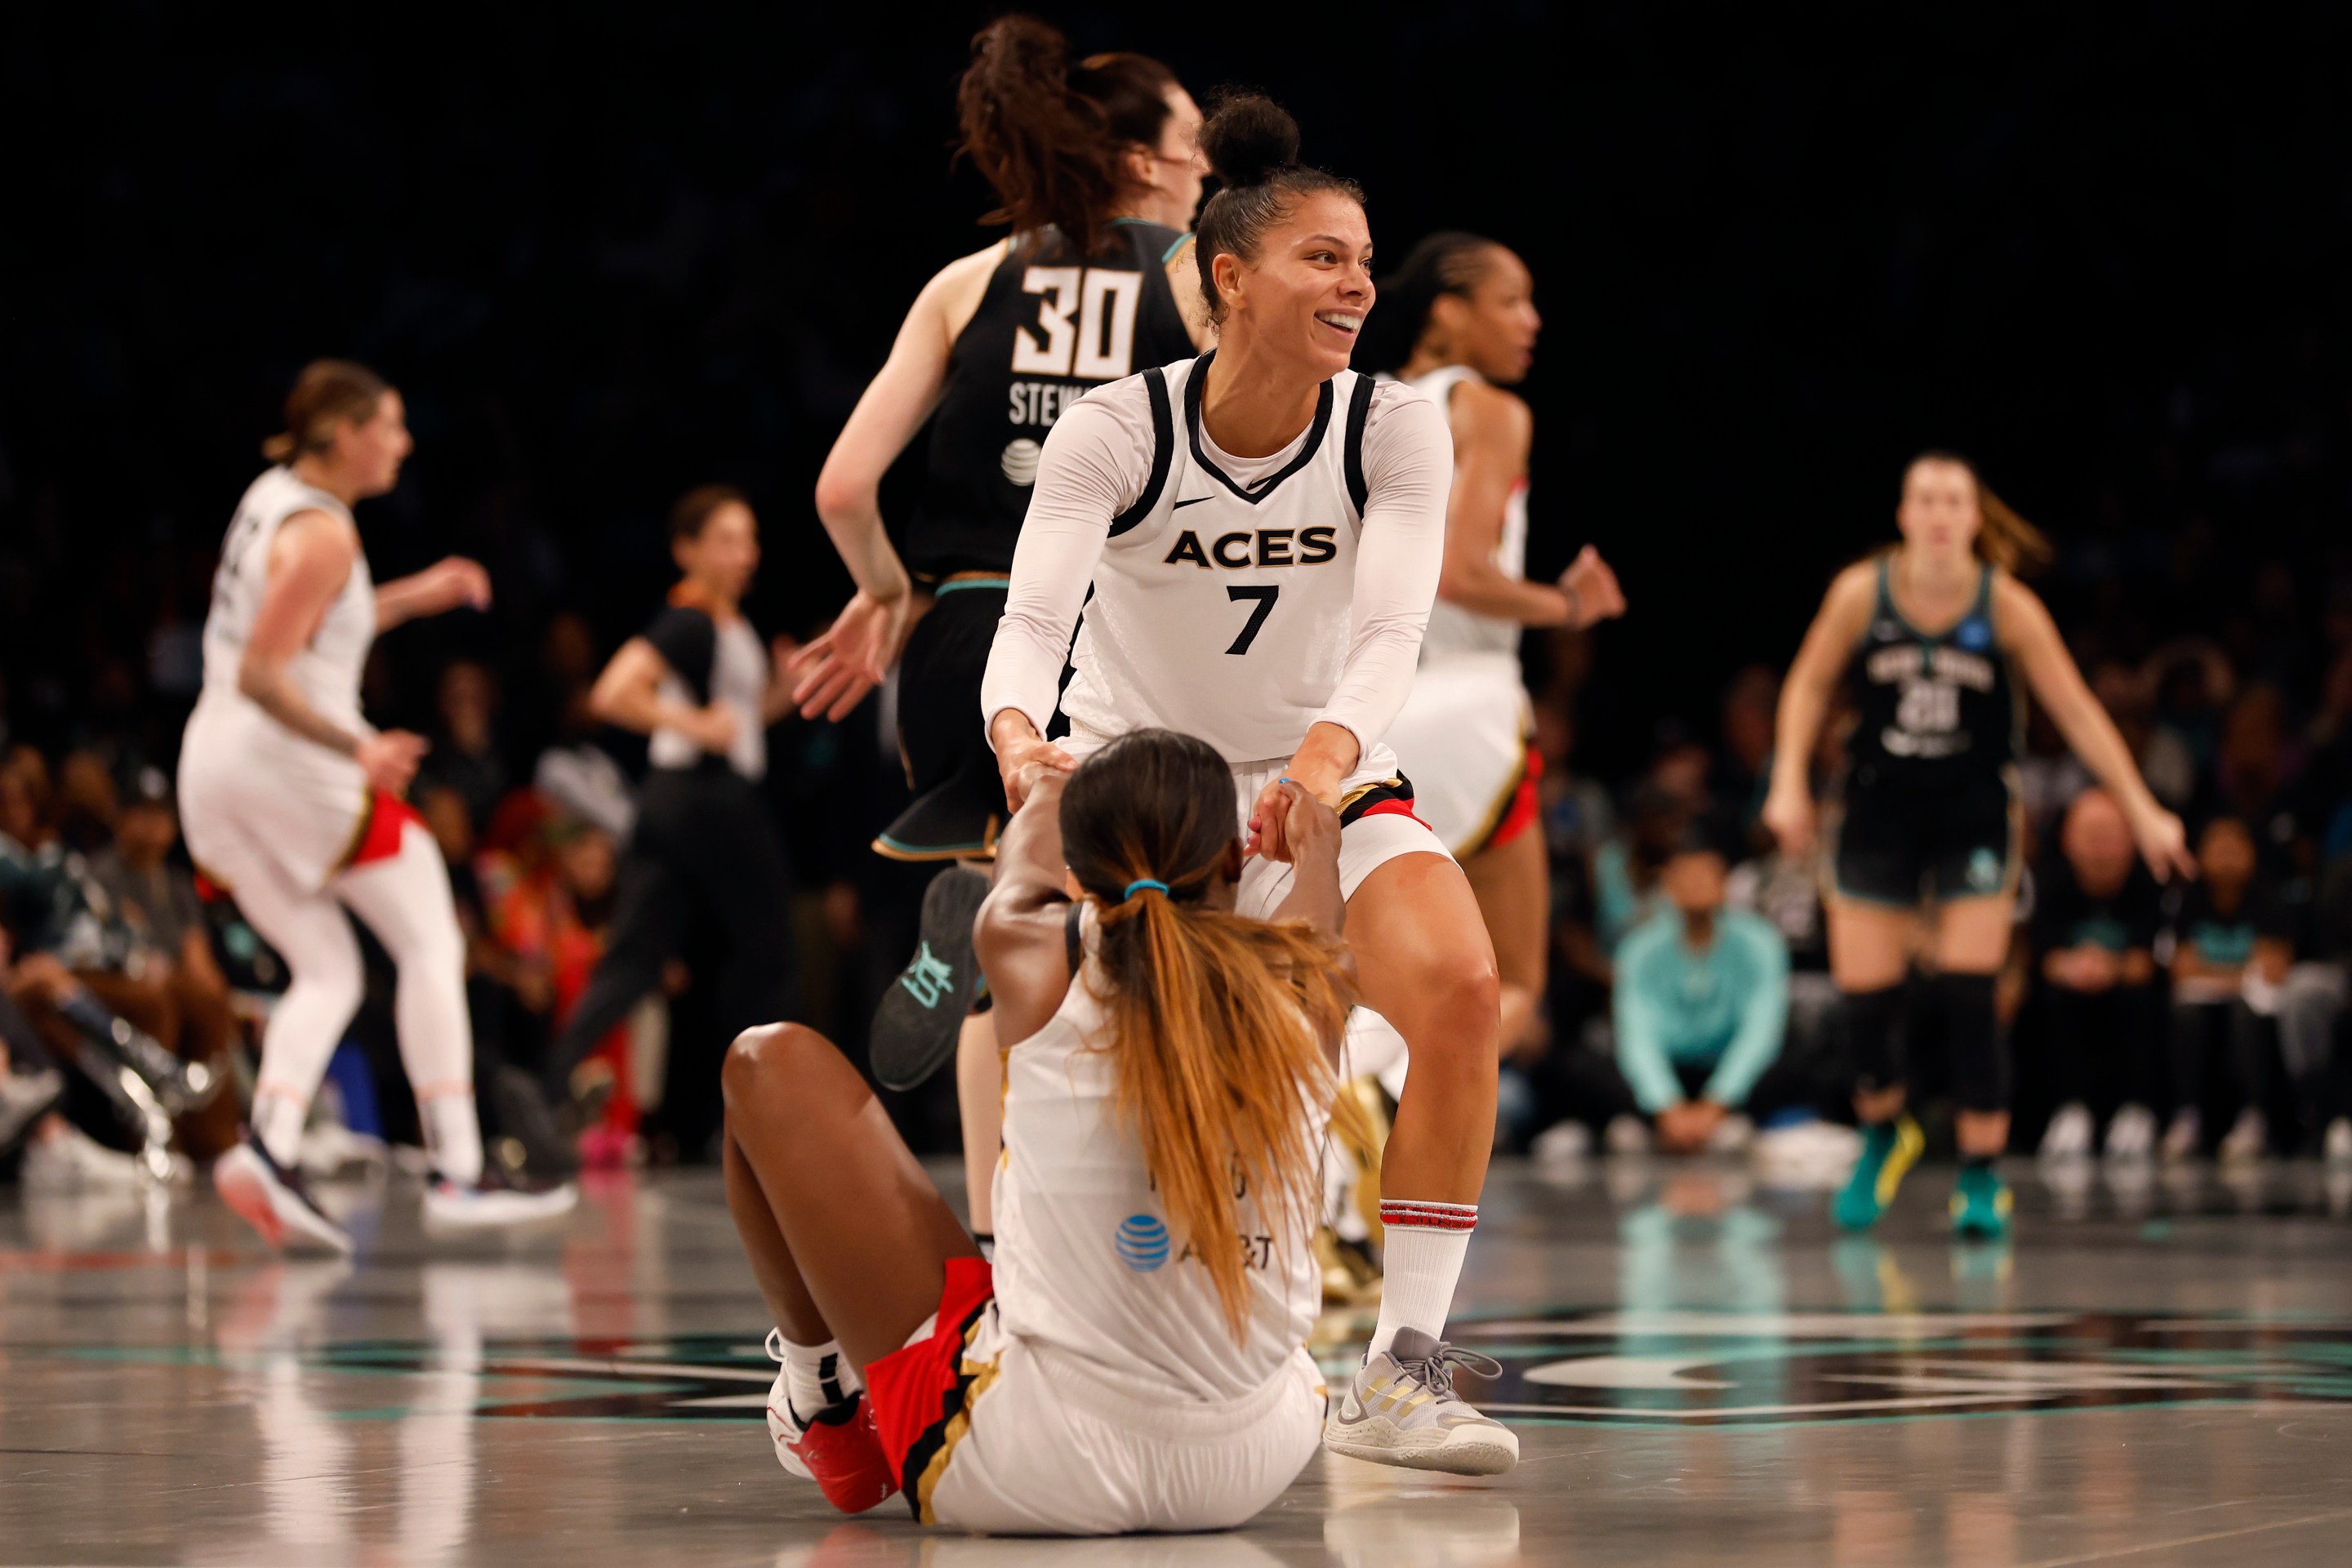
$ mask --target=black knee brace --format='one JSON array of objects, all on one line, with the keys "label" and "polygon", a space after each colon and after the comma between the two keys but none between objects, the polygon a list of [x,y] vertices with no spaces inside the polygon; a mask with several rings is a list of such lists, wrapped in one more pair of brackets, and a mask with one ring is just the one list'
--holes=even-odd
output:
[{"label": "black knee brace", "polygon": [[1901,984],[1875,991],[1842,993],[1841,1002],[1847,1048],[1856,1091],[1869,1093],[1901,1086],[1906,1079],[1904,1032],[1905,985]]},{"label": "black knee brace", "polygon": [[1952,1091],[1958,1107],[1965,1111],[2000,1112],[2010,1110],[2013,1085],[2011,1054],[1995,1009],[1996,979],[1992,974],[1947,973],[1935,980],[1935,1001],[1942,1015],[1950,1054]]}]

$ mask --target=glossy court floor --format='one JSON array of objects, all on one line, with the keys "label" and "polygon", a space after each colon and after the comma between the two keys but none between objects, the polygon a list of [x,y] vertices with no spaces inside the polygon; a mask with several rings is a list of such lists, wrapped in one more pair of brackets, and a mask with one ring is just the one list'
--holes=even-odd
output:
[{"label": "glossy court floor", "polygon": [[[897,1504],[846,1522],[775,1467],[761,1419],[766,1321],[738,1255],[713,1173],[604,1178],[562,1234],[455,1252],[423,1243],[408,1184],[340,1189],[362,1249],[350,1267],[271,1260],[208,1194],[58,1202],[0,1191],[0,1563],[745,1565],[798,1568],[1330,1564],[1332,1568],[1485,1568],[1513,1563],[2342,1564],[2352,1562],[2352,1173],[2280,1166],[2226,1180],[2206,1170],[2119,1184],[2094,1172],[2053,1184],[2022,1168],[2016,1243],[1958,1248],[1941,1232],[1948,1172],[1918,1172],[1880,1237],[1833,1236],[1822,1194],[1760,1192],[1741,1170],[1636,1163],[1549,1171],[1504,1163],[1489,1187],[1455,1335],[1503,1362],[1502,1380],[1475,1391],[1520,1428],[1526,1460],[1498,1483],[1452,1482],[1322,1457],[1271,1510],[1233,1535],[1075,1542],[949,1538],[916,1529]],[[1328,1352],[1335,1367],[1353,1357],[1340,1321]]]}]

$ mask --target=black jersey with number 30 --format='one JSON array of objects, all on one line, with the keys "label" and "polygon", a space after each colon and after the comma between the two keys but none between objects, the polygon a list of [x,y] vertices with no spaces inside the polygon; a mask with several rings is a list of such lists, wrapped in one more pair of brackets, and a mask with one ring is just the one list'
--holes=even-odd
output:
[{"label": "black jersey with number 30", "polygon": [[1992,614],[1994,568],[1984,567],[1977,596],[1968,614],[1940,636],[1928,636],[1909,624],[1895,603],[1889,579],[1890,557],[1880,558],[1874,612],[1853,662],[1859,717],[1850,742],[1851,758],[1859,779],[1941,784],[1995,775],[2015,757],[2023,710],[2009,658],[1998,642]]},{"label": "black jersey with number 30", "polygon": [[926,492],[908,531],[906,553],[912,572],[933,582],[958,571],[1009,572],[1045,438],[1063,409],[1095,386],[1193,355],[1195,351],[1166,276],[1166,258],[1182,237],[1176,229],[1122,218],[1108,226],[1103,253],[1082,257],[1052,228],[1017,237],[990,279],[981,303],[951,349],[946,385],[930,430]]}]

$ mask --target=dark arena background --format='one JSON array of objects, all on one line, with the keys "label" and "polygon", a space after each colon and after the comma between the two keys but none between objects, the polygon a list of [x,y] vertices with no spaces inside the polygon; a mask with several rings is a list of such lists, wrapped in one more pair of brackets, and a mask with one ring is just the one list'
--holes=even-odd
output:
[{"label": "dark arena background", "polygon": [[[590,686],[676,580],[663,520],[690,486],[740,486],[765,551],[744,609],[764,636],[816,637],[854,588],[813,508],[816,472],[924,281],[993,237],[986,183],[954,155],[956,82],[984,6],[77,6],[35,0],[0,14],[0,974],[61,1090],[9,1033],[0,1072],[0,1563],[1333,1564],[2336,1563],[2352,1549],[2352,17],[2330,6],[1746,11],[1659,5],[1035,6],[1074,46],[1159,57],[1196,96],[1247,84],[1297,115],[1306,158],[1361,183],[1381,275],[1433,230],[1467,229],[1516,249],[1536,280],[1528,576],[1549,583],[1590,542],[1623,584],[1622,619],[1524,639],[1550,886],[1549,973],[1530,1036],[1506,1053],[1493,1164],[1449,1336],[1497,1364],[1459,1389],[1520,1435],[1518,1468],[1476,1481],[1318,1455],[1273,1507],[1228,1533],[1048,1542],[919,1529],[895,1502],[846,1524],[766,1446],[767,1316],[721,1187],[718,934],[698,918],[616,1047],[570,1216],[528,1234],[448,1243],[419,1227],[419,1137],[382,951],[303,1147],[323,1208],[358,1244],[350,1258],[278,1256],[218,1199],[202,1167],[237,1140],[278,965],[225,895],[197,902],[184,847],[152,848],[203,670],[200,636],[226,528],[304,363],[352,358],[399,387],[417,444],[396,489],[355,513],[379,583],[459,553],[485,565],[495,600],[387,633],[364,670],[368,718],[433,740],[414,789],[458,890],[478,1067],[537,1065],[605,939],[645,742],[589,711]],[[2192,851],[2244,825],[2252,872],[2151,900],[2141,1009],[2083,1007],[2047,889],[2077,883],[2063,826],[2092,776],[2037,706],[2018,763],[2024,889],[1998,1005],[2017,1063],[2007,1237],[1960,1240],[1944,1207],[1960,1155],[1937,1009],[1913,1005],[1924,1161],[1874,1231],[1832,1221],[1858,1145],[1821,903],[1759,821],[1780,683],[1832,574],[1891,542],[1908,463],[1952,449],[2055,547],[2031,584]],[[1816,1091],[1684,1155],[1625,1090],[1617,942],[1664,903],[1661,869],[1702,839],[1790,959],[1780,1058]],[[868,849],[910,797],[881,693],[843,721],[776,724],[761,799],[785,844],[799,1016],[865,1066],[869,1022],[908,962],[931,870]],[[103,1018],[201,1063],[219,1081],[168,1140]],[[964,1194],[953,1072],[883,1103],[952,1204]],[[1370,1296],[1337,1263],[1313,1348],[1337,1392],[1373,1329]],[[187,894],[184,950],[108,898],[107,867]],[[925,489],[919,439],[882,485],[895,532]],[[482,1094],[492,1164],[520,1163],[522,1131]],[[2237,921],[2248,951],[2207,965],[2210,929]]]}]

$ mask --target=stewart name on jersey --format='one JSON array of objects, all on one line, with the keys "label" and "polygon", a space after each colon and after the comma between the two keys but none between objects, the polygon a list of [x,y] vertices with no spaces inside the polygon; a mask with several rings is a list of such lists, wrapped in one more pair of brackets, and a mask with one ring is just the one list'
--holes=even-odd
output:
[{"label": "stewart name on jersey", "polygon": [[961,571],[1009,571],[1044,440],[1064,410],[1093,387],[1192,353],[1194,349],[1167,278],[1165,258],[1182,237],[1176,229],[1123,218],[1109,226],[1103,253],[1084,257],[1051,228],[1016,237],[988,282],[980,305],[950,350],[947,379],[929,435],[927,488],[907,532],[909,569],[931,582]]}]

